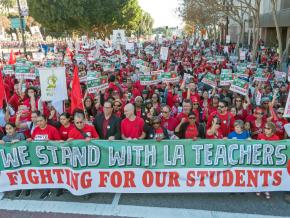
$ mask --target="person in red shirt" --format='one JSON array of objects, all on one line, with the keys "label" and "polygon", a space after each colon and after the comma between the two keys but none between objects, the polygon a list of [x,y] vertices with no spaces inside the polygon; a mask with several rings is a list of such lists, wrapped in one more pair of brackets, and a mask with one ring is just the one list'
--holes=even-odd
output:
[{"label": "person in red shirt", "polygon": [[83,112],[79,111],[74,114],[74,122],[75,126],[72,129],[68,134],[68,141],[72,141],[74,139],[84,139],[87,141],[91,140],[92,139],[99,139],[99,136],[94,127],[94,126],[86,124],[85,121],[85,116]]},{"label": "person in red shirt", "polygon": [[223,136],[227,136],[230,132],[234,131],[234,124],[235,120],[233,116],[228,110],[228,103],[224,101],[220,101],[218,107],[218,111],[211,114],[210,115],[207,122],[206,129],[209,129],[212,123],[212,121],[214,117],[218,117],[221,121],[221,126],[222,134]]},{"label": "person in red shirt", "polygon": [[261,133],[259,134],[257,139],[259,140],[263,140],[272,141],[280,140],[279,136],[276,135],[276,127],[274,123],[272,122],[267,122],[264,128],[264,133]]},{"label": "person in red shirt", "polygon": [[174,133],[175,129],[178,124],[178,120],[177,122],[176,118],[172,117],[170,113],[170,107],[167,105],[166,105],[162,107],[161,126],[167,129],[167,131],[170,137],[174,135]]},{"label": "person in red shirt", "polygon": [[73,124],[71,124],[70,119],[70,114],[65,112],[60,115],[60,121],[61,125],[59,129],[59,133],[61,137],[62,140],[66,141],[68,139],[68,135],[69,133],[73,128]]},{"label": "person in red shirt", "polygon": [[286,133],[284,127],[284,125],[288,124],[288,122],[286,118],[283,118],[284,110],[284,108],[280,108],[276,111],[278,112],[274,112],[274,110],[273,109],[273,113],[275,113],[272,119],[273,122],[276,126],[276,135],[279,136],[280,140],[282,140],[286,138]]},{"label": "person in red shirt", "polygon": [[[42,141],[57,140],[61,140],[61,138],[57,129],[54,127],[48,124],[47,123],[47,118],[43,115],[39,115],[37,118],[36,123],[37,121],[37,126],[32,133],[32,139],[36,141]],[[31,141],[31,139],[28,139],[28,141]]]},{"label": "person in red shirt", "polygon": [[210,128],[206,131],[206,138],[209,139],[223,139],[223,135],[221,129],[221,121],[217,116],[213,118],[212,121]]},{"label": "person in red shirt", "polygon": [[183,139],[189,139],[196,140],[199,135],[198,128],[196,122],[196,114],[193,112],[191,112],[188,117],[188,121],[186,122],[182,122],[176,127],[175,132],[178,133],[179,137]]},{"label": "person in red shirt", "polygon": [[141,118],[136,116],[134,113],[135,108],[133,107],[135,106],[130,103],[125,106],[124,111],[126,117],[121,123],[121,135],[122,139],[126,140],[139,139],[143,139],[147,136],[146,135],[144,131],[144,120]]}]

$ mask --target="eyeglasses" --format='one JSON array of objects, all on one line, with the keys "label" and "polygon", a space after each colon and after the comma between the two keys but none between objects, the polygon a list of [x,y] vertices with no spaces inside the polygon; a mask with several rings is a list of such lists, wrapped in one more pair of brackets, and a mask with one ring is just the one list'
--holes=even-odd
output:
[{"label": "eyeglasses", "polygon": [[277,114],[283,115],[283,112],[277,112]]},{"label": "eyeglasses", "polygon": [[160,122],[154,122],[151,124],[155,125],[158,124],[159,126]]},{"label": "eyeglasses", "polygon": [[187,119],[196,119],[196,117],[190,117]]},{"label": "eyeglasses", "polygon": [[219,105],[218,104],[218,108],[225,108],[225,106]]},{"label": "eyeglasses", "polygon": [[162,113],[167,114],[170,112],[168,111],[162,111]]},{"label": "eyeglasses", "polygon": [[259,112],[254,113],[257,115],[263,115],[263,113]]},{"label": "eyeglasses", "polygon": [[198,103],[193,103],[194,106],[199,105]]},{"label": "eyeglasses", "polygon": [[216,125],[221,125],[221,123],[219,122],[217,122]]},{"label": "eyeglasses", "polygon": [[266,127],[263,129],[270,130],[272,129],[268,127]]},{"label": "eyeglasses", "polygon": [[94,102],[98,102],[100,100],[98,99],[94,99]]},{"label": "eyeglasses", "polygon": [[75,122],[75,124],[83,124],[83,121],[78,121],[80,122]]},{"label": "eyeglasses", "polygon": [[236,100],[236,102],[242,102],[242,100]]},{"label": "eyeglasses", "polygon": [[114,105],[114,107],[121,107],[121,105]]},{"label": "eyeglasses", "polygon": [[103,107],[106,109],[111,109],[113,107]]}]

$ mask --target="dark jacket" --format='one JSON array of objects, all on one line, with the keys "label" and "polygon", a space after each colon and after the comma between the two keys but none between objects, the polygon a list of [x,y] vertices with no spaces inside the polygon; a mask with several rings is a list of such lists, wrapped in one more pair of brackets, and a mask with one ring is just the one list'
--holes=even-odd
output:
[{"label": "dark jacket", "polygon": [[[146,139],[155,139],[155,137],[156,133],[154,128],[148,125],[145,125],[144,128],[144,130],[146,134]],[[169,139],[169,135],[166,128],[162,127],[161,127],[163,131],[164,138],[162,139]]]},{"label": "dark jacket", "polygon": [[100,139],[107,139],[111,136],[115,136],[116,141],[121,139],[120,126],[120,119],[116,116],[113,113],[109,121],[108,125],[107,132],[106,136],[103,135],[103,122],[105,118],[104,114],[103,113],[96,116],[94,122],[93,120],[93,124],[96,130],[100,137]]}]

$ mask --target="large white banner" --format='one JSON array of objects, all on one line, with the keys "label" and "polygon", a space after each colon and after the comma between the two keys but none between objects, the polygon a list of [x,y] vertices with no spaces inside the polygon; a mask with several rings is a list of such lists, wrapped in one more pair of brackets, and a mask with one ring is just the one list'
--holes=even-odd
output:
[{"label": "large white banner", "polygon": [[41,89],[42,101],[59,101],[64,100],[68,98],[67,92],[67,88],[65,72],[65,68],[63,67],[57,67],[55,68],[39,68],[40,81]]}]

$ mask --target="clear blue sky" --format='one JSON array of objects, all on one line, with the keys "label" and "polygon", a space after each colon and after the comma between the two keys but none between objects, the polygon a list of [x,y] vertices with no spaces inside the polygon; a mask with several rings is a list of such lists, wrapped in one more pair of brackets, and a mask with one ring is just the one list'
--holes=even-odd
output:
[{"label": "clear blue sky", "polygon": [[178,6],[178,0],[138,0],[140,5],[143,10],[149,13],[150,13],[154,20],[154,25],[153,27],[167,26],[172,27],[180,26],[182,25],[182,21],[177,15],[175,11]]}]

